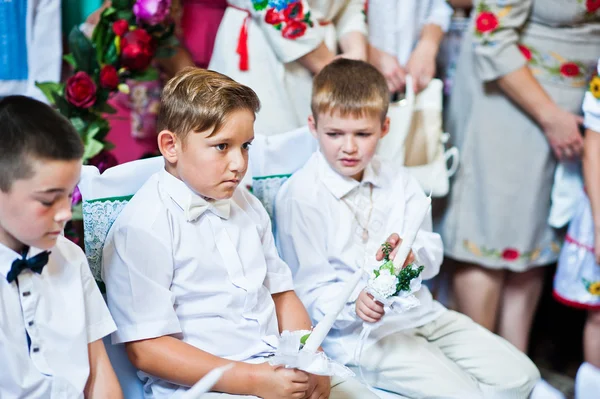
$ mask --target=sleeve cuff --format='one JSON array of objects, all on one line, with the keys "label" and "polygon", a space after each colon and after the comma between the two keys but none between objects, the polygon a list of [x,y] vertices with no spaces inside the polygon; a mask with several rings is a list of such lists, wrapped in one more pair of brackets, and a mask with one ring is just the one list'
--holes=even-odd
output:
[{"label": "sleeve cuff", "polygon": [[[482,81],[487,82],[495,80],[517,70],[526,65],[526,59],[521,53],[516,45],[511,43],[498,43],[495,48],[484,44],[480,44],[475,48],[476,58],[476,65],[479,76]],[[498,48],[503,45],[505,48]]]},{"label": "sleeve cuff", "polygon": [[173,320],[169,321],[161,321],[148,323],[120,326],[117,331],[112,334],[112,345],[117,344],[147,339],[155,338],[167,335],[177,334],[182,332],[178,320]]},{"label": "sleeve cuff", "polygon": [[108,335],[116,331],[117,328],[112,318],[109,317],[91,326],[88,326],[87,331],[87,335],[88,343],[91,343],[103,338]]},{"label": "sleeve cuff", "polygon": [[294,290],[294,286],[293,281],[289,273],[272,273],[268,272],[265,281],[265,285],[271,294],[275,294],[283,292],[290,291]]}]

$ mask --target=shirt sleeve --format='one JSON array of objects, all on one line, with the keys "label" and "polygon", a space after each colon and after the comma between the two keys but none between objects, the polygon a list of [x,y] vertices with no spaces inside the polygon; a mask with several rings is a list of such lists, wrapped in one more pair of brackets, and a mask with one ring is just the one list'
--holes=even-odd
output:
[{"label": "shirt sleeve", "polygon": [[27,95],[47,103],[48,101],[40,90],[35,86],[35,82],[42,82],[46,81],[57,82],[60,80],[60,76],[62,61],[61,6],[60,0],[41,0],[35,10],[32,27],[32,39],[28,48],[29,80],[27,91]]},{"label": "shirt sleeve", "polygon": [[85,304],[85,311],[87,335],[88,344],[94,342],[116,331],[116,326],[112,318],[105,301],[101,294],[97,284],[91,273],[85,254],[81,253],[81,260],[79,261],[83,292]]},{"label": "shirt sleeve", "polygon": [[261,240],[266,263],[267,267],[267,271],[264,285],[268,289],[271,294],[275,294],[295,289],[290,268],[280,257],[276,247],[272,229],[271,221],[268,214],[257,198],[253,200],[257,203],[253,205],[257,208],[261,218],[261,225],[263,229]]},{"label": "shirt sleeve", "polygon": [[169,237],[162,237],[155,231],[169,231],[168,223],[155,222],[152,227],[141,227],[122,224],[109,233],[103,253],[103,276],[107,289],[108,305],[119,330],[113,335],[113,343],[127,342],[179,333],[181,329],[174,307],[175,295],[170,291],[173,275],[173,260],[169,246]]},{"label": "shirt sleeve", "polygon": [[[322,29],[316,21],[306,0],[292,2],[259,0],[249,1],[232,0],[228,3],[237,8],[241,8],[247,10],[260,29],[279,60],[283,63],[295,61],[318,47],[323,40],[323,34]],[[248,35],[253,34],[249,30]]]},{"label": "shirt sleeve", "polygon": [[352,32],[357,32],[362,34],[366,37],[368,37],[368,32],[365,11],[365,0],[349,0],[347,3],[334,19],[334,22],[336,27],[336,31],[338,42],[345,34]]},{"label": "shirt sleeve", "polygon": [[587,129],[600,133],[600,59],[598,62],[598,74],[592,78],[588,92],[586,92],[583,105],[584,119],[584,124]]},{"label": "shirt sleeve", "polygon": [[432,24],[440,26],[443,32],[447,32],[449,28],[453,11],[452,7],[448,4],[446,0],[433,0],[430,6],[429,11],[423,24]]},{"label": "shirt sleeve", "polygon": [[526,59],[519,50],[518,44],[520,36],[519,31],[526,22],[529,16],[533,0],[506,0],[501,2],[486,0],[475,0],[472,25],[476,68],[480,78],[484,81],[490,81],[495,80],[526,65]]},{"label": "shirt sleeve", "polygon": [[[439,272],[443,257],[443,245],[440,235],[432,231],[432,224],[431,207],[428,214],[422,224],[413,244],[412,249],[418,264],[424,266],[424,269],[421,276],[423,280],[431,279],[436,276]],[[418,182],[411,176],[406,175],[405,179],[407,180],[405,187],[406,203],[404,215],[405,221],[403,226],[414,226],[417,222],[414,218],[416,208],[421,207],[422,202],[426,201],[426,197]]]},{"label": "shirt sleeve", "polygon": [[[324,223],[325,217],[316,207],[290,198],[282,199],[276,203],[277,233],[280,250],[282,257],[288,264],[292,270],[297,294],[307,309],[314,323],[318,323],[324,315],[333,310],[332,305],[343,289],[345,285],[335,269],[329,262],[327,254],[327,232]],[[334,324],[333,329],[343,329],[358,321],[354,308],[354,303],[359,292],[367,285],[362,281],[351,297]]]}]

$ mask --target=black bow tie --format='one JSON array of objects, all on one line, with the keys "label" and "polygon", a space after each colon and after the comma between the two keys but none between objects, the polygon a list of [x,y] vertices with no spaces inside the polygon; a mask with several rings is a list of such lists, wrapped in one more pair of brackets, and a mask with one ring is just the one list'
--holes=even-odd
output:
[{"label": "black bow tie", "polygon": [[11,269],[7,275],[7,279],[9,283],[16,280],[19,274],[24,270],[29,269],[36,273],[40,274],[47,263],[49,258],[50,252],[46,251],[42,252],[31,258],[27,259],[28,248],[23,251],[22,258],[13,261]]}]

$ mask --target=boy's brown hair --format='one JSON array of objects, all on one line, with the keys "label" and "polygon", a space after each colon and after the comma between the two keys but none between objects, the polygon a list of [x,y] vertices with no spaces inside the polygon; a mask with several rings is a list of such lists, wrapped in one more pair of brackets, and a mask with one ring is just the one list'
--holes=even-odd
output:
[{"label": "boy's brown hair", "polygon": [[172,132],[184,142],[190,131],[201,132],[213,128],[211,135],[217,133],[231,113],[238,110],[248,110],[254,113],[258,112],[260,108],[260,102],[255,92],[251,89],[222,74],[213,71],[190,67],[182,70],[169,80],[162,91],[160,108],[157,125],[158,131],[167,130]]},{"label": "boy's brown hair", "polygon": [[387,114],[389,103],[389,93],[386,81],[382,74],[374,67],[366,62],[341,58],[332,62],[322,69],[313,80],[313,85],[311,105],[312,113],[316,121],[319,114],[339,112],[342,117],[352,116],[357,118],[367,115],[380,117],[383,123]]}]

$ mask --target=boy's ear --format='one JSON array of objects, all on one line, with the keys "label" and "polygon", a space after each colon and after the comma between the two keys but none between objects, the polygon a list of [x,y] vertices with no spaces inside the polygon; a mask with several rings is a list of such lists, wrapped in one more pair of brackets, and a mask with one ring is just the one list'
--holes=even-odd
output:
[{"label": "boy's ear", "polygon": [[308,116],[308,126],[310,131],[313,136],[313,137],[317,138],[316,122],[313,115],[312,114]]},{"label": "boy's ear", "polygon": [[389,132],[390,126],[390,118],[386,116],[386,117],[382,125],[382,129],[381,138],[385,137]]},{"label": "boy's ear", "polygon": [[172,132],[167,130],[162,130],[158,135],[157,139],[158,143],[158,147],[161,153],[167,162],[173,164],[177,162],[178,158],[177,149],[178,139],[176,135]]}]

